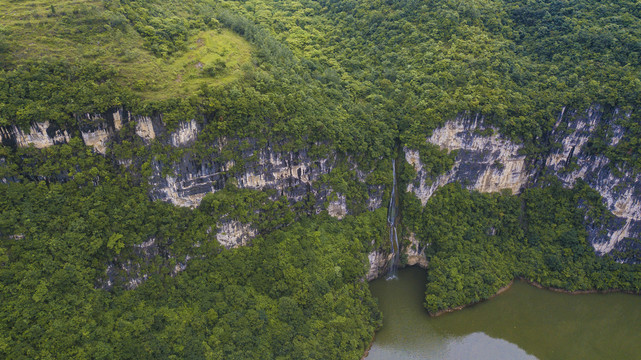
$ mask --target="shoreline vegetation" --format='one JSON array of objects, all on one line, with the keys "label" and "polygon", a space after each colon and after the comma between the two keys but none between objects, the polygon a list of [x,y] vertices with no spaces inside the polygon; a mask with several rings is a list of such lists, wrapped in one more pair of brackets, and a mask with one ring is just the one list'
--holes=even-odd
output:
[{"label": "shoreline vegetation", "polygon": [[531,286],[544,290],[559,293],[574,295],[601,294],[607,294],[620,293],[634,295],[641,295],[641,293],[628,290],[618,289],[614,289],[600,290],[596,289],[586,290],[569,290],[561,288],[547,287],[537,282],[521,277],[516,277],[505,286],[500,288],[496,293],[489,298],[463,305],[441,310],[434,313],[428,311],[428,314],[432,317],[438,317],[446,313],[449,313],[457,311],[491,300],[509,290],[513,285],[515,281],[521,281],[526,283]]},{"label": "shoreline vegetation", "polygon": [[365,351],[361,359],[361,360],[365,360],[368,356],[371,349],[376,338],[376,331],[381,330],[379,329],[378,328],[375,332],[373,337]]},{"label": "shoreline vegetation", "polygon": [[453,312],[464,309],[483,302],[488,301],[498,296],[511,288],[515,280],[511,280],[509,284],[499,289],[495,294],[488,298],[483,300],[477,301],[471,303],[450,308],[446,309],[440,310],[434,313],[427,311],[428,314],[432,317],[438,317],[444,314]]},{"label": "shoreline vegetation", "polygon": [[419,235],[420,245],[430,244],[425,251],[430,266],[428,271],[425,300],[426,308],[432,314],[470,304],[480,300],[489,298],[516,278],[534,279],[544,286],[568,290],[591,289],[618,289],[636,292],[641,291],[641,273],[635,264],[619,264],[612,256],[597,256],[589,240],[584,219],[591,214],[603,214],[605,210],[593,190],[581,182],[574,189],[565,189],[557,180],[551,179],[549,183],[542,183],[545,187],[528,188],[518,196],[509,196],[471,192],[456,184],[444,186],[434,193],[419,216],[408,205],[405,220],[415,216],[407,225]]},{"label": "shoreline vegetation", "polygon": [[[438,317],[444,314],[461,310],[490,300],[500,295],[510,289],[513,285],[515,281],[521,281],[540,289],[553,292],[574,295],[601,294],[609,294],[618,293],[634,295],[641,295],[641,292],[636,292],[628,290],[618,289],[612,289],[600,290],[596,289],[586,290],[569,290],[561,288],[545,286],[535,281],[522,277],[516,277],[506,285],[502,287],[491,296],[485,299],[458,306],[440,310],[436,312],[425,311],[432,317]],[[428,269],[418,264],[405,266],[404,268],[411,267],[417,267],[426,270]],[[377,277],[369,282],[380,279],[382,277]],[[371,343],[368,349],[371,348]]]},{"label": "shoreline vegetation", "polygon": [[620,293],[634,295],[641,295],[641,293],[628,290],[618,289],[613,289],[599,290],[595,289],[589,290],[568,290],[560,288],[550,287],[546,287],[540,283],[523,278],[516,278],[515,280],[523,281],[527,283],[532,286],[545,290],[559,293],[563,293],[573,295],[599,294],[607,294]]}]

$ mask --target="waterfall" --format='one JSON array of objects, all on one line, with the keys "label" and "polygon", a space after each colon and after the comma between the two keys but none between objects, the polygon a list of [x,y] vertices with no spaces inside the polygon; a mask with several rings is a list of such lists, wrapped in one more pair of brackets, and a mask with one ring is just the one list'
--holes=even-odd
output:
[{"label": "waterfall", "polygon": [[396,278],[396,273],[400,250],[399,246],[396,226],[397,210],[396,177],[395,160],[392,160],[393,176],[393,188],[392,186],[390,201],[388,209],[388,216],[387,220],[390,227],[390,237],[391,251],[393,255],[390,264],[387,278],[388,280]]}]

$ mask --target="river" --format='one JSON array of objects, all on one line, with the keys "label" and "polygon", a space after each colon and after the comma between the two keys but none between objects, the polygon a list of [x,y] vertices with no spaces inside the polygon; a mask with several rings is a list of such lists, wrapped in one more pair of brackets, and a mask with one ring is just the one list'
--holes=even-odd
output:
[{"label": "river", "polygon": [[392,280],[378,279],[370,283],[372,294],[377,297],[384,317],[383,327],[377,334],[366,360],[439,359],[542,359],[641,359],[641,296],[622,294],[602,294],[570,295],[539,289],[522,282],[515,282],[511,288],[495,298],[456,312],[450,313],[435,318],[429,317],[422,305],[424,295],[426,274],[424,269],[413,267],[398,271],[398,279]]}]

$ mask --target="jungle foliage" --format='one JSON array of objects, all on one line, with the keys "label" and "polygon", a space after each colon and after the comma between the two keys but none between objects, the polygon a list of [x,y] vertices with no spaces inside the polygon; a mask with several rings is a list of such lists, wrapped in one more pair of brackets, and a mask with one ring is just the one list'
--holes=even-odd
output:
[{"label": "jungle foliage", "polygon": [[[511,139],[524,142],[527,153],[537,153],[547,146],[542,136],[550,131],[562,108],[586,109],[593,103],[631,110],[639,108],[641,89],[639,51],[641,40],[641,9],[636,1],[620,1],[598,4],[585,0],[525,2],[521,1],[478,0],[468,1],[442,0],[418,1],[270,1],[249,0],[222,2],[226,6],[271,29],[275,37],[288,44],[296,54],[333,69],[354,98],[396,124],[405,143],[415,148],[422,146],[425,134],[460,113],[479,113]],[[637,159],[638,148],[632,140],[625,146],[632,146]]]},{"label": "jungle foliage", "polygon": [[504,194],[483,194],[466,190],[458,184],[451,184],[439,189],[426,205],[419,217],[415,216],[409,224],[420,234],[421,245],[426,246],[429,265],[425,307],[432,313],[473,303],[492,297],[496,292],[516,278],[522,278],[544,286],[572,291],[581,290],[604,290],[618,289],[637,293],[641,291],[641,270],[638,266],[618,263],[611,256],[598,257],[586,238],[585,216],[595,218],[595,223],[606,220],[609,215],[596,192],[580,181],[574,189],[564,189],[556,179],[550,179],[545,186],[528,189],[519,196]]},{"label": "jungle foliage", "polygon": [[[97,105],[123,106],[137,113],[174,109],[176,102],[165,103],[172,95],[188,99],[189,109],[182,106],[175,108],[187,119],[195,112],[216,119],[220,108],[231,109],[235,131],[257,133],[255,121],[269,123],[259,131],[284,131],[289,138],[308,139],[319,134],[334,141],[333,148],[372,159],[389,155],[393,140],[400,133],[404,144],[421,149],[428,165],[433,158],[435,173],[448,163],[424,146],[424,134],[462,112],[479,113],[511,139],[524,142],[527,153],[537,153],[549,145],[541,137],[550,131],[562,108],[586,109],[593,104],[632,110],[641,104],[640,58],[641,28],[639,4],[629,0],[593,5],[586,0],[576,0],[552,3],[490,0],[460,1],[443,0],[382,2],[324,1],[215,1],[207,0],[171,1],[112,0],[104,2],[60,3],[54,12],[41,3],[6,4],[10,17],[0,32],[6,48],[3,69],[9,72],[43,57],[65,60],[70,66],[83,68],[96,63],[107,64],[114,81],[143,101],[121,96],[102,100],[101,93],[96,94]],[[639,119],[634,111],[632,121],[620,120],[632,134],[607,154],[614,160],[635,164],[641,152],[633,134]],[[250,63],[245,53],[229,57],[229,50],[243,45],[225,35],[209,44],[221,44],[216,54],[199,51],[208,32],[230,29],[253,45]],[[28,121],[39,121],[39,111],[24,112],[9,102],[2,115],[4,122],[28,126]],[[68,87],[91,89],[100,80],[90,77],[62,84],[61,93],[74,93]],[[69,107],[51,119],[65,123],[63,114],[72,117],[74,111],[98,111],[105,106]],[[42,28],[49,28],[51,40],[34,35]],[[231,97],[231,107],[217,105],[217,100]],[[15,85],[34,77],[27,74],[23,81],[14,75],[10,79]],[[217,130],[231,132],[229,125],[220,124]],[[197,88],[213,88],[194,96]],[[24,70],[38,72],[41,64]],[[57,71],[52,75],[63,76],[70,71]],[[250,106],[258,100],[260,112]],[[32,96],[24,94],[22,104]]]},{"label": "jungle foliage", "polygon": [[[80,142],[42,150],[28,149],[34,162],[19,164],[23,168],[31,168],[30,174],[5,167],[5,174],[21,182],[0,183],[0,357],[15,359],[60,358],[89,359],[144,359],[177,358],[248,359],[256,358],[351,359],[360,357],[380,322],[380,315],[363,277],[367,267],[366,251],[372,239],[383,237],[385,212],[381,210],[338,221],[323,215],[291,224],[294,209],[290,209],[287,202],[269,200],[271,194],[228,187],[206,197],[199,208],[192,210],[149,200],[146,185],[131,187],[129,179],[118,175],[104,156],[94,154]],[[251,246],[230,250],[223,249],[215,239],[216,228],[225,220],[249,222],[259,231]],[[48,171],[57,173],[65,168],[66,178],[60,179],[47,178]]]},{"label": "jungle foliage", "polygon": [[[445,0],[356,1],[312,0],[104,0],[6,0],[0,6],[0,126],[28,129],[33,122],[48,122],[72,135],[69,143],[42,149],[0,146],[0,357],[14,359],[183,359],[196,358],[245,359],[360,359],[382,318],[364,280],[367,252],[386,244],[385,209],[367,212],[367,190],[353,164],[370,171],[365,180],[368,185],[390,185],[389,161],[403,145],[419,150],[424,167],[436,175],[452,167],[453,157],[424,142],[430,131],[457,115],[478,113],[510,139],[524,143],[524,152],[533,156],[553,146],[545,139],[563,106],[582,111],[595,104],[633,114],[619,119],[627,135],[611,148],[606,131],[586,146],[592,154],[607,154],[615,163],[641,170],[641,126],[635,110],[641,105],[641,7],[637,0],[595,1]],[[438,191],[424,208],[413,195],[402,193],[402,222],[428,246],[429,273],[425,307],[433,312],[486,299],[515,277],[569,290],[618,288],[638,292],[641,282],[638,266],[620,264],[609,258],[598,258],[586,240],[585,215],[597,223],[607,216],[599,196],[582,183],[570,191],[552,180],[521,195],[471,193],[454,183]],[[236,172],[243,167],[242,150],[272,144],[280,151],[308,150],[313,157],[335,154],[346,160],[316,184],[347,195],[351,215],[340,221],[311,213],[310,198],[294,206],[274,191],[238,190],[231,180],[225,188],[205,197],[197,209],[185,209],[149,199],[149,180],[155,164],[169,165],[186,156],[196,162],[214,157],[236,161]],[[167,132],[194,118],[202,128],[192,147],[177,149],[157,140],[147,144],[135,134],[135,123],[126,123],[101,156],[85,145],[79,133],[88,114],[111,112],[121,108],[138,115],[161,115]],[[224,220],[250,224],[258,233],[251,246],[224,250],[214,236]],[[236,139],[239,145],[213,152],[211,146],[222,138]],[[410,166],[399,166],[399,181],[407,183],[414,175]]]}]

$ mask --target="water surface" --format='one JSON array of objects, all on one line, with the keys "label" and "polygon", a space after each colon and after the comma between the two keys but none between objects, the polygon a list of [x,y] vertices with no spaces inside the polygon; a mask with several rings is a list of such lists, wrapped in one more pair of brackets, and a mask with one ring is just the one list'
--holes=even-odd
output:
[{"label": "water surface", "polygon": [[511,289],[493,299],[459,311],[433,318],[428,316],[422,305],[426,272],[418,267],[399,270],[397,280],[377,279],[370,284],[373,295],[378,298],[384,318],[383,328],[378,333],[366,360],[393,359],[558,359],[641,359],[641,296],[622,294],[606,294],[570,295],[539,289],[522,282],[515,282]]}]

